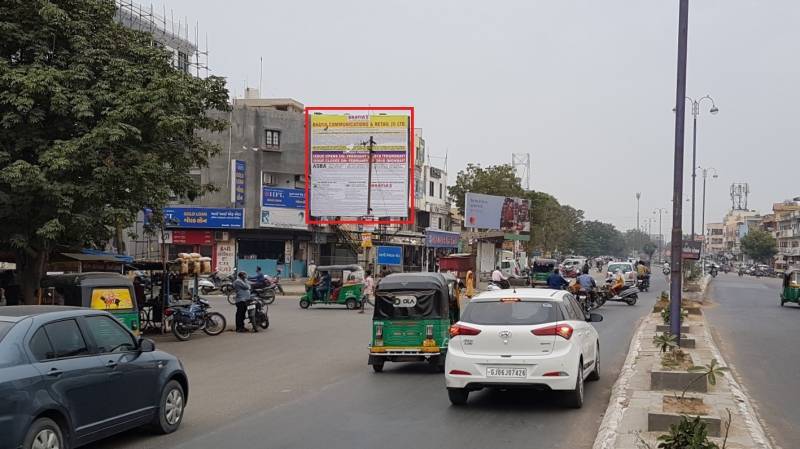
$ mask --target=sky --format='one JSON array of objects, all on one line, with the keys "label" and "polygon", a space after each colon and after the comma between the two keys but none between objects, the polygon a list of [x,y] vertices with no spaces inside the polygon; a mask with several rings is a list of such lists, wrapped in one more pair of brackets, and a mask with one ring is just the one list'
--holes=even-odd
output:
[{"label": "sky", "polygon": [[[640,224],[658,208],[672,209],[678,0],[556,0],[496,1],[405,0],[401,2],[366,0],[255,1],[154,0],[154,9],[198,25],[201,43],[207,37],[211,72],[228,79],[231,93],[242,97],[244,86],[259,87],[259,58],[263,57],[262,97],[291,97],[309,106],[398,105],[415,107],[416,126],[422,129],[428,151],[440,157],[447,153],[450,184],[469,161],[486,165],[512,162],[512,153],[530,153],[532,169],[529,187],[554,195],[560,202],[584,210],[587,218],[611,222],[622,230],[636,227],[636,192],[641,192]],[[710,94],[720,112],[711,116],[709,102],[702,102],[697,129],[697,165],[716,168],[718,178],[707,177],[706,222],[720,221],[731,206],[729,191],[732,182],[750,183],[749,207],[767,214],[774,203],[800,195],[800,159],[797,111],[800,105],[800,2],[789,0],[698,0],[690,2],[687,95],[697,98]],[[687,107],[684,183],[684,198],[691,197],[691,115]],[[702,177],[697,173],[697,229],[701,227]],[[690,203],[684,201],[684,232],[689,232]],[[669,234],[670,215],[663,215],[663,234]]]}]

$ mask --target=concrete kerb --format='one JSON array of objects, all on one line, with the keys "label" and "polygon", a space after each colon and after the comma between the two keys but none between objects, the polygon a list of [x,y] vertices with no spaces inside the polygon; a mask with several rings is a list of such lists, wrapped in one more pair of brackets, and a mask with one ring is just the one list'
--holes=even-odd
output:
[{"label": "concrete kerb", "polygon": [[592,449],[614,449],[618,434],[617,430],[628,405],[627,389],[634,374],[641,346],[642,337],[648,324],[648,320],[644,317],[639,320],[637,329],[633,336],[621,373],[612,388],[609,403],[598,431],[594,444]]}]

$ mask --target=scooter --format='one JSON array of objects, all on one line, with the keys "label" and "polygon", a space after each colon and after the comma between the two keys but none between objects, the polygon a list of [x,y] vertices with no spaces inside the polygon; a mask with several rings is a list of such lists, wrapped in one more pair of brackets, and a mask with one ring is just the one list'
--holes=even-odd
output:
[{"label": "scooter", "polygon": [[601,305],[608,301],[624,302],[631,306],[636,304],[640,290],[634,286],[626,286],[616,295],[611,294],[610,281],[607,281],[606,285],[602,288],[598,290],[598,303]]},{"label": "scooter", "polygon": [[232,285],[232,280],[230,280],[230,276],[224,279],[220,277],[218,272],[215,271],[208,276],[198,279],[198,286],[203,295],[208,295],[218,290],[221,290],[222,287],[229,279]]}]

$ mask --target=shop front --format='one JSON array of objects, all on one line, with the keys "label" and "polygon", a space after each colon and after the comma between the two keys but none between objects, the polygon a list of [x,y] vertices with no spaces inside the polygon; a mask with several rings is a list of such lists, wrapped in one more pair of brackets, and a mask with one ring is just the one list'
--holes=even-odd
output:
[{"label": "shop front", "polygon": [[425,243],[423,267],[423,271],[435,272],[439,270],[439,266],[438,262],[439,258],[458,252],[460,237],[459,233],[437,230],[429,228],[425,230]]},{"label": "shop front", "polygon": [[236,208],[175,207],[164,208],[166,230],[164,243],[166,247],[168,260],[176,260],[181,253],[196,253],[202,256],[212,258],[212,269],[224,273],[232,273],[234,268],[230,257],[231,251],[235,244],[232,239],[232,232],[244,228],[244,210]]},{"label": "shop front", "polygon": [[306,277],[311,244],[311,233],[302,231],[276,230],[246,230],[238,233],[236,237],[237,245],[237,270],[253,275],[257,267],[261,267],[263,273],[274,277],[280,269],[282,277]]}]

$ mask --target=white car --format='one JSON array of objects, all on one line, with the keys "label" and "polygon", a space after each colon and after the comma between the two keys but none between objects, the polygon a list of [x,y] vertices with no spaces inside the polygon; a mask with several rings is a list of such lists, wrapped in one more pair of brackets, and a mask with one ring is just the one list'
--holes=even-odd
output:
[{"label": "white car", "polygon": [[450,328],[450,340],[445,363],[445,376],[449,399],[453,405],[465,405],[470,392],[486,388],[533,388],[564,391],[569,407],[581,408],[584,396],[584,379],[598,381],[600,374],[599,334],[589,322],[600,322],[603,317],[597,313],[585,318],[583,310],[570,293],[560,290],[524,288],[481,293],[470,301],[462,311],[461,320]]},{"label": "white car", "polygon": [[634,264],[629,262],[610,262],[607,267],[607,277],[613,277],[617,270],[621,270],[625,278],[625,282],[627,286],[636,285],[637,277],[637,273]]}]

